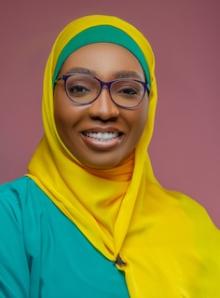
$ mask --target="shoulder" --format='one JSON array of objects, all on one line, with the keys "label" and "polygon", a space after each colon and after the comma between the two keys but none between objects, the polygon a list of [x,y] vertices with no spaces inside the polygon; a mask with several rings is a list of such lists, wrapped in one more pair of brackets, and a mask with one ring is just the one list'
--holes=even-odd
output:
[{"label": "shoulder", "polygon": [[157,203],[157,207],[158,206],[162,207],[159,209],[165,210],[169,212],[178,211],[184,215],[184,216],[190,220],[198,222],[203,221],[210,224],[210,225],[214,225],[205,207],[197,200],[191,197],[184,193],[175,190],[164,188],[159,184],[153,183],[146,186],[146,196],[151,197],[153,202]]},{"label": "shoulder", "polygon": [[6,183],[0,185],[0,207],[8,210],[9,211],[14,212],[14,216],[17,211],[24,211],[30,204],[35,205],[34,207],[38,209],[40,208],[44,208],[44,205],[47,200],[45,200],[46,196],[40,188],[36,184],[33,180],[26,176],[24,176]]},{"label": "shoulder", "polygon": [[20,216],[20,212],[22,207],[22,202],[25,197],[27,185],[28,181],[26,177],[23,177],[18,179],[8,182],[4,184],[0,185],[0,211],[2,216],[1,217],[1,222],[7,218],[10,218],[10,220],[19,223],[21,220]]},{"label": "shoulder", "polygon": [[45,195],[33,181],[28,177],[24,176],[22,177],[4,184],[0,185],[0,215],[1,213],[0,222],[0,226],[5,227],[10,226],[17,230],[21,232],[24,231],[24,225],[31,227],[37,227],[40,220],[41,216],[45,209],[48,200]]},{"label": "shoulder", "polygon": [[45,215],[51,204],[44,192],[39,188],[33,180],[25,176],[1,185],[0,186],[0,239],[4,239],[4,241],[0,247],[0,251],[6,249],[6,246],[11,247],[15,247],[16,240],[17,242],[16,246],[20,245],[20,246],[24,245],[26,252],[30,255],[34,256],[38,255],[40,250],[41,236],[42,232],[45,228]]},{"label": "shoulder", "polygon": [[214,229],[219,230],[213,222],[208,212],[204,206],[195,199],[183,193],[174,191],[169,191],[170,194],[177,200],[179,205],[188,218],[194,221],[201,227],[201,226],[206,225],[213,228]]},{"label": "shoulder", "polygon": [[184,215],[186,222],[190,228],[195,238],[200,244],[203,243],[207,250],[208,246],[210,250],[205,252],[209,253],[214,250],[216,252],[220,250],[220,231],[213,221],[205,207],[195,199],[190,197],[183,193],[172,191],[168,191],[177,201],[181,211]]},{"label": "shoulder", "polygon": [[29,177],[25,176],[19,178],[5,183],[0,185],[0,199],[1,201],[10,197],[20,199],[26,195],[28,190],[29,190],[36,187],[34,183]]},{"label": "shoulder", "polygon": [[211,218],[208,212],[204,206],[199,202],[193,198],[189,196],[184,193],[164,188],[159,185],[153,184],[148,187],[148,191],[152,199],[151,201],[156,205],[158,212],[163,215],[162,220],[169,222],[171,226],[175,226],[178,231],[179,226],[183,229],[189,230],[193,233],[195,237],[199,237],[206,241],[210,240],[212,243],[218,240],[219,244],[219,250],[220,248],[220,231]]},{"label": "shoulder", "polygon": [[4,195],[6,193],[13,193],[13,191],[18,192],[16,191],[22,192],[26,186],[29,179],[28,177],[24,176],[22,177],[0,185],[0,196]]}]

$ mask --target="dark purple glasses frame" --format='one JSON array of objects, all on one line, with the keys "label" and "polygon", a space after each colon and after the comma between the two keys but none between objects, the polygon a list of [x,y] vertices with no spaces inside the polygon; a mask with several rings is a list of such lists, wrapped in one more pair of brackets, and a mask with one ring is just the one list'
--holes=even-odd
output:
[{"label": "dark purple glasses frame", "polygon": [[[106,82],[105,82],[94,76],[89,76],[91,77],[99,82],[100,86],[100,90],[96,97],[93,100],[86,103],[81,103],[83,104],[74,101],[68,94],[66,86],[67,85],[66,82],[68,78],[76,74],[74,73],[75,74],[68,73],[70,74],[65,74],[55,80],[55,85],[58,81],[62,80],[64,81],[65,89],[65,91],[67,95],[70,99],[72,101],[76,104],[81,106],[82,105],[87,105],[93,103],[100,95],[104,87],[107,88],[110,95],[111,100],[115,103],[114,104],[122,108],[131,110],[137,108],[142,101],[146,93],[146,91],[149,97],[150,92],[149,83],[134,79],[118,79]],[[139,83],[143,86],[144,90],[142,98],[140,100],[137,105],[131,107],[127,107],[123,105],[121,105],[114,101],[111,94],[111,85],[116,82],[125,81],[123,80],[134,81]]]}]

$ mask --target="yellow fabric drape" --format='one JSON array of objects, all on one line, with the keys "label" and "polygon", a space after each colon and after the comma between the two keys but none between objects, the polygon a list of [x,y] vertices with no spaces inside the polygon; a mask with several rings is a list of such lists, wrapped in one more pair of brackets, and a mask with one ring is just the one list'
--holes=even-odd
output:
[{"label": "yellow fabric drape", "polygon": [[[118,18],[110,16],[95,15],[80,18],[67,25],[57,38],[51,52],[45,69],[43,93],[43,121],[45,133],[33,156],[28,168],[28,174],[70,220],[74,223],[93,245],[97,249],[108,259],[114,261],[119,254],[126,264],[117,267],[124,271],[129,292],[132,298],[170,298],[174,297],[197,298],[215,298],[220,297],[220,233],[211,221],[203,207],[183,194],[166,190],[162,187],[154,176],[147,150],[153,131],[157,98],[157,90],[154,69],[155,65],[153,52],[146,38],[132,25]],[[133,168],[132,176],[128,179],[109,179],[109,175],[101,177],[96,173],[86,170],[70,153],[59,138],[55,125],[53,110],[53,94],[52,77],[57,60],[64,46],[77,34],[86,29],[98,25],[111,25],[124,31],[136,42],[144,54],[150,68],[151,88],[147,121],[144,131],[135,151],[134,157],[127,161]],[[117,169],[112,169],[111,176],[117,175]]]}]

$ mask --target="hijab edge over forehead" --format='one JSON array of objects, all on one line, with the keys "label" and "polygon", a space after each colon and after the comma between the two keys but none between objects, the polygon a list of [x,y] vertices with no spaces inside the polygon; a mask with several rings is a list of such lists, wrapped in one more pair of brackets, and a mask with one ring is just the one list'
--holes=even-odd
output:
[{"label": "hijab edge over forehead", "polygon": [[149,67],[147,62],[141,50],[134,40],[122,30],[112,26],[108,25],[98,25],[100,26],[95,26],[86,29],[79,33],[71,39],[69,41],[64,47],[59,56],[54,70],[53,77],[53,84],[56,79],[61,68],[66,59],[75,51],[82,47],[90,44],[99,43],[111,43],[119,45],[129,50],[138,60],[144,72],[147,84],[150,88],[150,76]]}]

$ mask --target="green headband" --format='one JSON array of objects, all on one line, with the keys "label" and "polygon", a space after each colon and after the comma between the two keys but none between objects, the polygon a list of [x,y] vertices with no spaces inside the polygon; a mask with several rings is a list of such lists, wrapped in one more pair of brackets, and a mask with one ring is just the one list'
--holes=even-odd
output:
[{"label": "green headband", "polygon": [[115,27],[108,25],[100,25],[98,26],[91,27],[81,32],[70,40],[65,46],[60,54],[54,71],[53,80],[53,85],[55,81],[62,66],[64,62],[73,52],[82,47],[89,44],[96,43],[105,42],[117,44],[126,48],[137,58],[143,69],[145,75],[146,81],[150,88],[150,74],[148,65],[146,60],[141,50],[135,41],[128,35],[123,31]]}]

